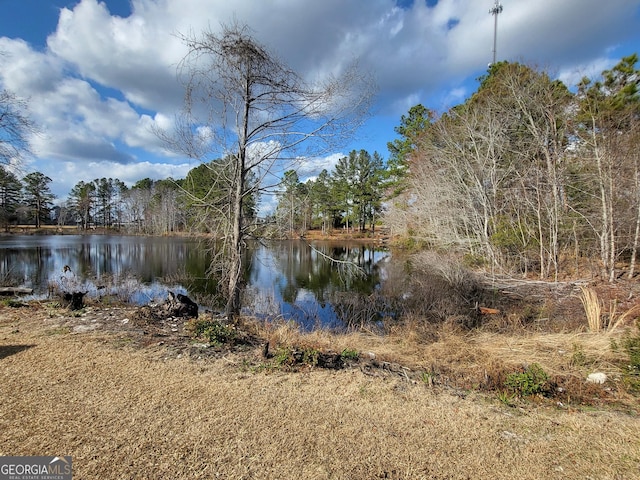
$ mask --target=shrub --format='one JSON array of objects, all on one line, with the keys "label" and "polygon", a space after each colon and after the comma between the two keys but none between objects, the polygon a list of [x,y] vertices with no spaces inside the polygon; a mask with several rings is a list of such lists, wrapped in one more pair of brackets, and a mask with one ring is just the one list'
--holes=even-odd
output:
[{"label": "shrub", "polygon": [[523,372],[509,374],[505,382],[505,386],[519,396],[529,396],[541,393],[544,391],[548,378],[546,373],[539,364],[533,363],[526,368]]},{"label": "shrub", "polygon": [[629,357],[629,363],[628,368],[636,374],[640,375],[640,335],[632,337],[626,338],[623,343],[623,347]]},{"label": "shrub", "polygon": [[623,371],[623,381],[629,388],[631,390],[635,392],[640,392],[640,323],[637,323],[638,327],[638,332],[636,335],[627,337],[622,341],[622,346],[628,357],[628,361]]},{"label": "shrub", "polygon": [[321,353],[318,349],[311,347],[296,348],[291,346],[277,348],[273,361],[275,367],[289,367],[293,368],[299,366],[309,366],[313,367],[317,366]]}]

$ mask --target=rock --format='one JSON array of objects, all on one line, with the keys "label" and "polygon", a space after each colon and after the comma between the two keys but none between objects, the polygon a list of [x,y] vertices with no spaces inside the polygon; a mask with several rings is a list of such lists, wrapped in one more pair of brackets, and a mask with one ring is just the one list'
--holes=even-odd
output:
[{"label": "rock", "polygon": [[604,384],[607,380],[607,376],[605,373],[599,372],[595,372],[588,375],[586,381],[590,383],[599,384]]}]

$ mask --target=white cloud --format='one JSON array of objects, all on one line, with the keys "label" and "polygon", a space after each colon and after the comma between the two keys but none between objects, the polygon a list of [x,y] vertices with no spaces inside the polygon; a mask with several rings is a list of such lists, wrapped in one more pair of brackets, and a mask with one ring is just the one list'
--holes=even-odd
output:
[{"label": "white cloud", "polygon": [[304,182],[309,179],[314,179],[319,175],[321,171],[326,169],[328,172],[332,172],[339,160],[348,155],[341,153],[335,153],[325,157],[319,158],[313,158],[299,159],[296,170],[301,181]]},{"label": "white cloud", "polygon": [[558,72],[557,76],[566,86],[575,86],[585,77],[595,80],[600,78],[602,72],[610,69],[618,63],[618,60],[600,57],[583,64],[573,65],[566,65]]},{"label": "white cloud", "polygon": [[71,189],[81,180],[86,182],[102,178],[112,178],[122,180],[129,188],[138,181],[148,177],[154,180],[166,179],[170,177],[176,179],[184,178],[190,169],[195,168],[195,164],[184,163],[176,165],[165,163],[150,163],[145,161],[125,164],[106,161],[85,163],[81,167],[77,162],[58,162],[44,163],[37,169],[49,177],[59,179],[52,184],[52,190],[59,200],[66,199]]},{"label": "white cloud", "polygon": [[[55,181],[66,184],[106,176],[131,181],[151,175],[187,172],[184,161],[168,151],[153,133],[154,126],[170,131],[175,114],[182,105],[183,90],[177,79],[176,67],[187,51],[177,34],[198,34],[208,28],[216,32],[221,24],[236,21],[250,25],[256,37],[295,70],[313,81],[339,72],[357,59],[361,67],[375,75],[379,89],[376,116],[384,115],[386,132],[377,129],[378,116],[370,124],[368,139],[381,153],[394,134],[387,119],[405,114],[411,106],[421,102],[429,108],[445,108],[462,101],[475,87],[469,85],[486,70],[493,44],[493,17],[488,13],[493,1],[461,0],[441,0],[431,8],[423,0],[415,0],[410,8],[399,8],[394,0],[251,1],[247,0],[131,0],[131,15],[124,18],[109,13],[108,1],[83,0],[72,7],[61,9],[56,32],[50,32],[45,50],[37,50],[23,40],[0,38],[0,85],[29,100],[34,119],[43,131],[34,141],[38,156]],[[584,75],[594,76],[615,64],[624,51],[622,45],[630,40],[638,42],[640,0],[611,0],[605,5],[595,0],[504,0],[504,11],[498,16],[498,58],[530,63],[556,71],[561,79],[570,85]],[[341,152],[319,160],[301,160],[300,177],[314,177],[323,168],[332,169]],[[370,148],[365,144],[353,148]]]}]

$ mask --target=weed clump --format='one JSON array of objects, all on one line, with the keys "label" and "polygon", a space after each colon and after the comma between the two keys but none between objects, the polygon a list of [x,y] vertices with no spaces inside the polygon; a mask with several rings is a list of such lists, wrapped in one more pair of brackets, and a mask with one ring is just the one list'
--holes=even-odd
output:
[{"label": "weed clump", "polygon": [[532,396],[538,394],[544,393],[547,385],[548,376],[539,364],[533,363],[526,368],[521,372],[509,374],[505,382],[505,387],[518,396],[523,397]]},{"label": "weed clump", "polygon": [[4,299],[3,301],[2,299],[2,304],[10,308],[20,308],[28,306],[26,305],[28,304],[22,302],[22,301],[15,299]]},{"label": "weed clump", "polygon": [[628,357],[628,361],[623,370],[623,378],[626,385],[634,392],[640,392],[640,322],[637,322],[638,329],[635,335],[626,337],[622,342],[622,346]]},{"label": "weed clump", "polygon": [[218,346],[232,344],[236,341],[238,334],[237,330],[232,326],[224,323],[218,320],[204,319],[190,321],[187,328],[195,338],[202,338],[208,341],[210,344]]},{"label": "weed clump", "polygon": [[341,352],[340,356],[343,360],[347,361],[348,360],[357,360],[359,357],[359,353],[358,351],[353,349],[346,348]]}]

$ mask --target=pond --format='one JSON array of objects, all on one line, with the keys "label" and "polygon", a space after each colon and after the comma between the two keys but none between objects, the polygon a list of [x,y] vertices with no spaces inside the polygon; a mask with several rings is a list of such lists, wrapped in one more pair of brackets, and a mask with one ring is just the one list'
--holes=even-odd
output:
[{"label": "pond", "polygon": [[[209,249],[197,239],[169,237],[149,237],[106,235],[55,235],[47,236],[18,235],[0,237],[0,284],[34,288],[34,298],[46,298],[51,287],[69,288],[70,284],[94,297],[107,294],[116,294],[131,302],[143,304],[165,300],[168,290],[189,295],[202,306],[217,309],[214,300],[218,287],[216,279],[207,273],[210,262]],[[378,290],[385,277],[385,265],[390,253],[378,247],[357,243],[295,240],[297,241],[251,242],[247,251],[243,299],[244,313],[268,319],[281,318],[298,322],[305,330],[318,326],[340,328],[345,326],[344,305],[337,305],[345,295],[369,296]]]}]

